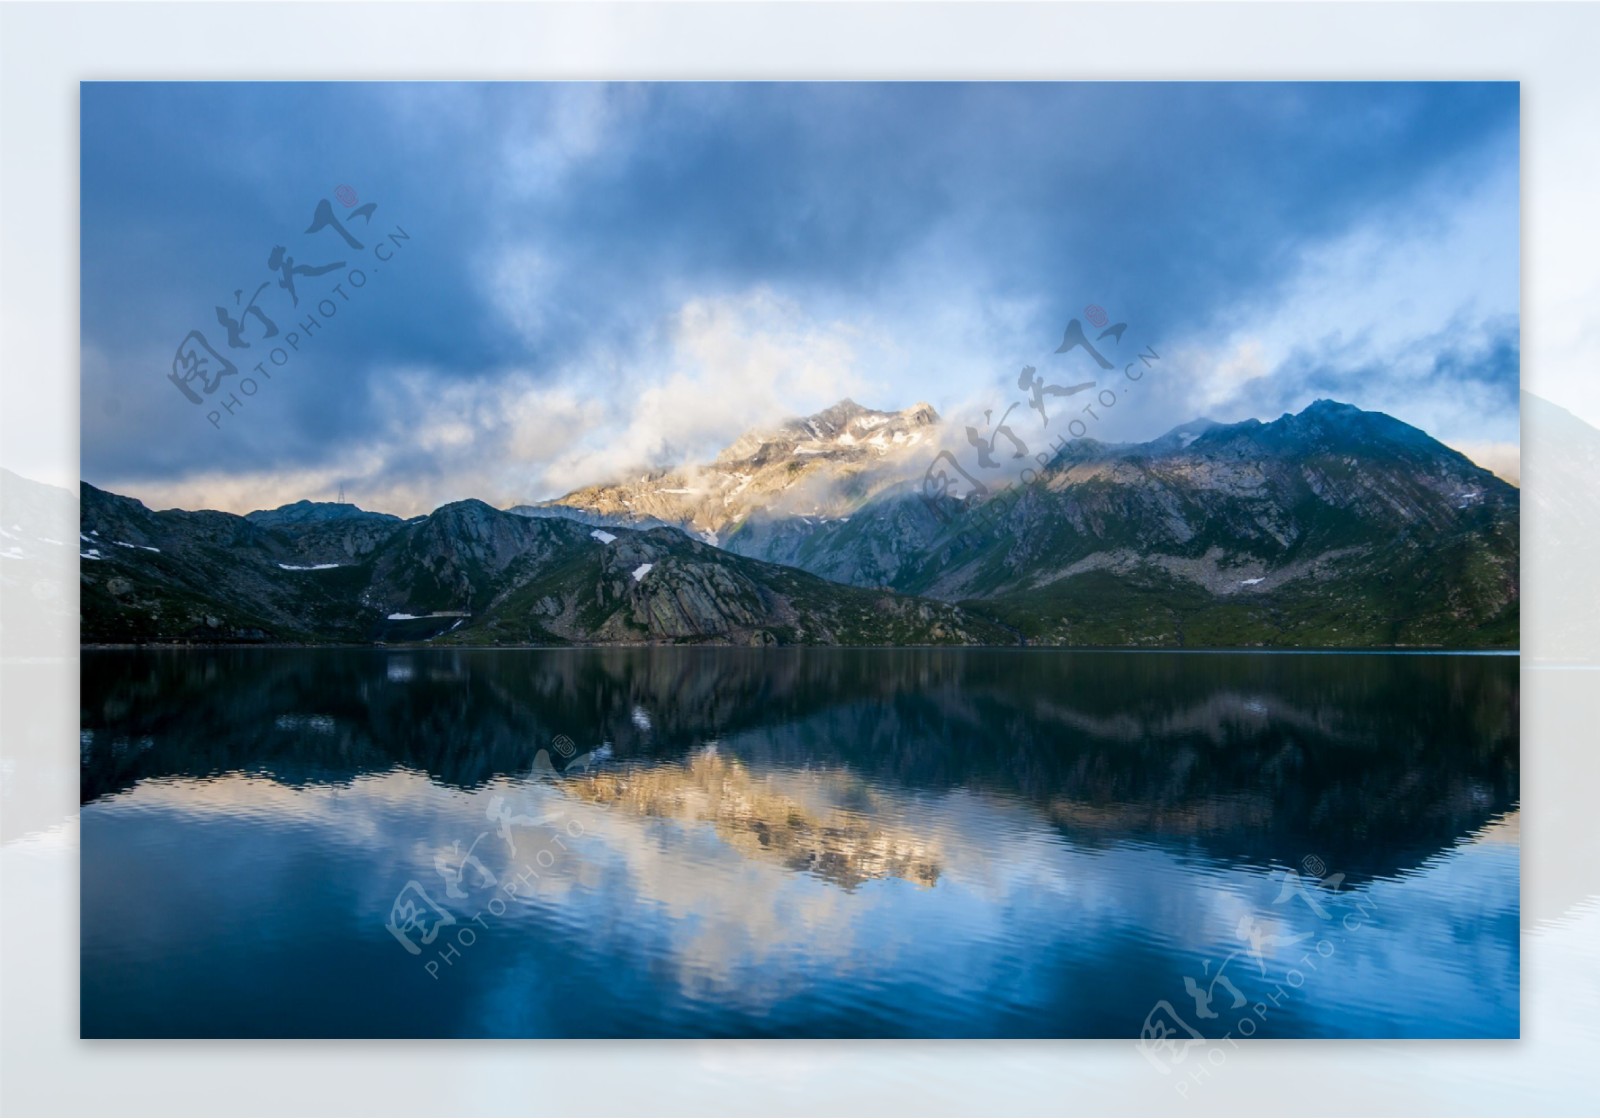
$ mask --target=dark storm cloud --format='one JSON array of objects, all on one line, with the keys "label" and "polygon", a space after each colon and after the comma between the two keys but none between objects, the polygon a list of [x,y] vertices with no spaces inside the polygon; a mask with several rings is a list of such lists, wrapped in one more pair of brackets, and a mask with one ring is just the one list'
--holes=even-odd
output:
[{"label": "dark storm cloud", "polygon": [[[515,373],[535,384],[586,368],[604,398],[609,368],[643,362],[670,344],[670,316],[686,302],[764,289],[838,317],[862,316],[914,340],[942,299],[983,307],[1010,301],[1027,310],[997,334],[996,368],[1011,365],[1020,346],[1042,347],[1089,300],[1177,337],[1203,338],[1239,304],[1268,301],[1293,278],[1308,248],[1358,227],[1415,233],[1449,194],[1516,160],[1518,96],[1515,84],[828,84],[486,85],[89,83],[82,86],[83,466],[87,479],[179,480],[195,472],[304,470],[405,424],[392,389],[398,371],[419,370],[442,391]],[[377,210],[351,233],[369,241],[401,227],[411,239],[220,431],[165,378],[178,343],[195,327],[222,345],[214,310],[269,279],[268,254],[282,244],[306,264],[358,259],[327,232],[305,235],[314,206],[346,183]],[[1508,343],[1486,360],[1441,350],[1433,377],[1515,377],[1515,322]],[[957,373],[915,365],[886,372],[901,407]],[[419,475],[443,469],[421,445],[396,454],[389,466]],[[302,306],[273,316],[284,331],[338,277],[305,278]],[[427,401],[405,400],[421,426]],[[1437,323],[1417,323],[1419,340],[1437,334]],[[257,342],[240,366],[262,360]]]}]

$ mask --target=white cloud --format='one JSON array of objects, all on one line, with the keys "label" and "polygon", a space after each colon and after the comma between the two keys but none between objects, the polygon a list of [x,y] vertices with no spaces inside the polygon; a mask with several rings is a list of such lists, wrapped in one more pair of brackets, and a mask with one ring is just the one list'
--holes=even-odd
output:
[{"label": "white cloud", "polygon": [[501,185],[514,196],[548,195],[556,191],[573,169],[605,152],[608,137],[630,113],[639,107],[644,93],[629,86],[575,82],[553,84],[539,88],[541,96],[517,103],[519,108],[500,146]]},{"label": "white cloud", "polygon": [[[1427,205],[1405,213],[1383,214],[1304,251],[1285,285],[1229,309],[1227,320],[1214,325],[1214,336],[1173,341],[1170,367],[1182,375],[1161,382],[1146,408],[1124,414],[1125,432],[1145,438],[1198,415],[1228,421],[1254,416],[1270,420],[1278,407],[1299,408],[1317,396],[1337,394],[1360,407],[1390,412],[1440,438],[1498,442],[1517,437],[1517,412],[1486,382],[1434,377],[1436,360],[1447,351],[1488,350],[1494,328],[1517,318],[1520,298],[1517,168],[1503,168],[1468,190],[1456,177],[1426,193]],[[1355,391],[1349,387],[1348,376],[1363,369],[1377,371]],[[1327,385],[1307,373],[1329,373]]]},{"label": "white cloud", "polygon": [[810,318],[797,304],[759,289],[738,296],[689,299],[664,324],[665,347],[660,355],[586,352],[547,378],[523,370],[495,371],[470,380],[452,380],[421,366],[386,372],[373,436],[313,469],[193,475],[179,482],[114,481],[110,488],[160,504],[243,512],[307,498],[331,500],[341,484],[362,507],[410,516],[471,496],[501,506],[549,497],[650,466],[709,459],[750,427],[773,424],[870,391],[862,355],[880,348],[869,330],[848,321]]},{"label": "white cloud", "polygon": [[1236,340],[1231,352],[1225,353],[1204,379],[1196,387],[1196,402],[1202,414],[1215,406],[1232,401],[1252,381],[1269,373],[1265,345],[1260,337],[1244,336]]},{"label": "white cloud", "polygon": [[667,352],[653,361],[649,355],[619,366],[614,376],[588,377],[585,371],[568,372],[565,382],[583,381],[606,398],[606,420],[563,454],[550,459],[543,475],[551,493],[613,477],[621,470],[709,458],[748,429],[824,408],[847,396],[862,394],[870,385],[862,363],[863,351],[876,345],[868,330],[844,320],[814,320],[793,302],[760,289],[735,297],[692,299],[670,317]]},{"label": "white cloud", "polygon": [[530,244],[516,245],[499,253],[488,273],[491,282],[486,287],[486,297],[494,309],[525,344],[536,344],[546,331],[550,321],[547,309],[552,303],[553,288],[556,283],[555,273],[547,257]]}]

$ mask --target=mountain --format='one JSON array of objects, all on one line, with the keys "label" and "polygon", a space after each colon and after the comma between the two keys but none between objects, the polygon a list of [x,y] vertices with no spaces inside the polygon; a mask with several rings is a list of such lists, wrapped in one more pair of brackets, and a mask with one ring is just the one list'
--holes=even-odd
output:
[{"label": "mountain", "polygon": [[[303,502],[247,515],[151,509],[85,484],[80,507],[80,612],[84,642],[211,641],[522,643],[700,642],[778,644],[1034,643],[1076,645],[1516,648],[1519,642],[1519,491],[1419,430],[1392,417],[1327,400],[1269,422],[1188,423],[1148,443],[1114,445],[1072,439],[1008,489],[993,481],[987,499],[925,498],[922,477],[948,443],[936,412],[924,405],[888,413],[845,401],[819,414],[743,436],[709,464],[665,470],[505,513],[469,500],[408,520],[340,504]],[[30,581],[33,595],[70,610],[70,600],[37,564],[53,557],[70,566],[70,541],[33,539],[14,525],[5,552],[8,589]],[[25,505],[31,483],[6,476],[7,506]],[[69,496],[39,489],[30,500],[53,509]],[[1578,501],[1579,486],[1546,502]],[[1584,521],[1551,505],[1564,525]],[[978,472],[970,445],[961,460]]]},{"label": "mountain", "polygon": [[1181,644],[1426,645],[1516,648],[1519,637],[1519,494],[1517,489],[1416,429],[1388,416],[1320,400],[1295,416],[1209,427],[1181,447],[1150,445],[1111,448],[1072,444],[958,559],[941,539],[930,561],[896,584],[944,598],[985,597],[997,617],[1028,620],[1027,630],[1040,639],[1074,641],[1109,634],[1161,634]]},{"label": "mountain", "polygon": [[[822,412],[769,429],[749,432],[724,450],[714,462],[649,473],[636,479],[583,488],[556,501],[513,507],[512,512],[530,516],[577,516],[602,525],[675,526],[712,544],[722,546],[733,531],[755,532],[754,523],[824,523],[860,506],[912,471],[919,473],[937,434],[939,417],[932,407],[921,403],[898,413],[869,410],[848,399]],[[746,545],[740,553],[787,563],[781,548]]]},{"label": "mountain", "polygon": [[[1034,642],[1073,644],[1517,647],[1519,491],[1416,428],[1381,413],[1321,399],[1297,414],[1233,424],[1197,420],[1148,443],[1111,445],[1084,438],[1068,441],[1027,479],[981,503],[923,497],[922,478],[945,443],[931,407],[879,413],[845,401],[824,413],[739,440],[708,466],[681,468],[622,483],[577,491],[535,511],[575,512],[597,523],[667,522],[697,531],[744,556],[790,565],[834,581],[929,596],[996,618]],[[968,447],[965,467],[982,474]],[[882,429],[899,438],[861,438]]]},{"label": "mountain", "polygon": [[81,629],[83,642],[214,641],[363,642],[376,640],[479,644],[686,643],[791,644],[947,644],[1015,642],[1015,634],[950,604],[832,584],[801,571],[723,552],[670,528],[597,530],[569,518],[523,518],[468,499],[408,521],[347,506],[298,504],[242,517],[219,512],[151,511],[138,501],[83,484],[80,516]]}]

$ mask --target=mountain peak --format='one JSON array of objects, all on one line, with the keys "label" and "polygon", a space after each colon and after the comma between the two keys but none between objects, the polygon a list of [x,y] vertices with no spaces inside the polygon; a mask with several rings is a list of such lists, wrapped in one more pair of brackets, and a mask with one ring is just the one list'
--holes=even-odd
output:
[{"label": "mountain peak", "polygon": [[1362,412],[1363,410],[1354,405],[1327,398],[1318,398],[1305,408],[1301,414],[1345,414]]},{"label": "mountain peak", "polygon": [[364,510],[351,503],[329,502],[316,502],[305,499],[268,510],[258,510],[245,514],[245,519],[259,525],[268,526],[325,522],[346,518],[378,519],[397,522],[401,519],[393,515]]},{"label": "mountain peak", "polygon": [[1268,427],[1297,433],[1314,431],[1344,439],[1377,440],[1415,447],[1441,445],[1425,432],[1383,412],[1365,410],[1354,405],[1320,397],[1297,414],[1285,414]]},{"label": "mountain peak", "polygon": [[938,423],[938,414],[929,404],[919,403],[902,411],[886,411],[864,407],[848,397],[812,415],[791,419],[772,429],[753,429],[724,449],[716,458],[716,463],[765,462],[792,455],[807,456],[844,451],[868,445],[885,452],[894,447],[915,445],[921,438],[915,430]]}]

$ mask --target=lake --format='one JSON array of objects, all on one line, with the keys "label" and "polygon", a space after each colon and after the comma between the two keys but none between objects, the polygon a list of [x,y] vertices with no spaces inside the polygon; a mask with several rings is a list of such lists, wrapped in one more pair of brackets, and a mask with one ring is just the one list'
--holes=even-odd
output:
[{"label": "lake", "polygon": [[559,650],[245,649],[82,652],[81,1035],[91,1037],[1116,1037],[1141,1042],[1157,1065],[1230,1037],[1516,1037],[1519,1032],[1519,676],[1516,656],[1061,651],[644,648]]}]

